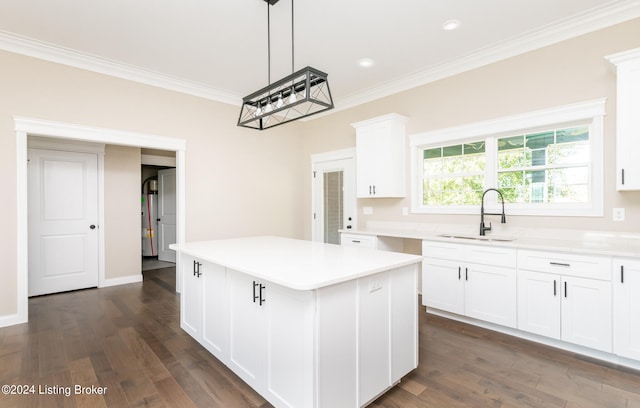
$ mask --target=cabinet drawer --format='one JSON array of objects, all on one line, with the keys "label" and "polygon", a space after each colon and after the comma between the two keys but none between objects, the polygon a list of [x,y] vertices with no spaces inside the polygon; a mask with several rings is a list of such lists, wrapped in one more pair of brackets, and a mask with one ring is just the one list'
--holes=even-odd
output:
[{"label": "cabinet drawer", "polygon": [[452,260],[461,261],[463,252],[460,244],[451,243],[447,242],[431,241],[423,240],[422,247],[422,256],[431,258]]},{"label": "cabinet drawer", "polygon": [[515,268],[516,266],[517,257],[516,250],[511,248],[505,248],[489,246],[475,246],[469,245],[466,251],[466,260],[472,263],[496,266]]},{"label": "cabinet drawer", "polygon": [[610,281],[612,272],[612,261],[610,257],[548,252],[536,251],[518,250],[518,269],[522,269],[580,277],[604,280]]},{"label": "cabinet drawer", "polygon": [[496,247],[485,245],[472,245],[434,241],[423,241],[422,250],[422,255],[432,258],[453,260],[466,263],[471,263],[509,267],[516,267],[516,249]]},{"label": "cabinet drawer", "polygon": [[368,235],[348,234],[341,234],[341,245],[346,246],[355,246],[376,249],[377,245],[376,246],[377,237]]}]

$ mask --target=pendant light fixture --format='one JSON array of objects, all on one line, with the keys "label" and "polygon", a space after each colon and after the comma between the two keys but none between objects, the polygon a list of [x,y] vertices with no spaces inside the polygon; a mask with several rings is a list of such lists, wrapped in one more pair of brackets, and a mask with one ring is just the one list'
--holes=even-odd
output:
[{"label": "pendant light fixture", "polygon": [[268,74],[268,86],[261,89],[243,98],[243,102],[238,122],[238,126],[262,130],[316,114],[334,108],[327,78],[327,74],[309,66],[294,72],[294,0],[291,1],[292,74],[272,83],[270,76],[270,20],[269,7],[274,5],[280,0],[264,0],[267,4]]}]

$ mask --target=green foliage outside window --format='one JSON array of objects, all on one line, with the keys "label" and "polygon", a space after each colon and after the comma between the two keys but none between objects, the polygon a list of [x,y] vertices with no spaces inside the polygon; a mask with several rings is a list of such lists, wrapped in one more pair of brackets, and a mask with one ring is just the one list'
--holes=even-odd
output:
[{"label": "green foliage outside window", "polygon": [[[505,201],[513,203],[589,203],[590,161],[589,126],[579,126],[496,138],[496,152],[485,152],[485,141],[429,148],[423,150],[423,205],[479,205],[484,189],[492,186],[485,182],[486,177],[497,178],[497,186],[504,195]],[[487,160],[497,160],[497,175],[485,175]]]}]

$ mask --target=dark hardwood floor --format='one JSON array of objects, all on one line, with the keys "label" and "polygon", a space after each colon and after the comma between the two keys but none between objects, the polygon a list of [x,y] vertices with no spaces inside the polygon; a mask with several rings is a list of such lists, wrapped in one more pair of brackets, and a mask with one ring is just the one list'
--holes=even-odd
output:
[{"label": "dark hardwood floor", "polygon": [[[20,395],[0,394],[0,407],[271,407],[264,400],[179,328],[179,297],[175,294],[174,268],[145,271],[143,283],[100,289],[94,289],[32,298],[29,302],[29,323],[0,329],[0,385],[12,385],[14,391],[25,385],[36,394]],[[374,408],[449,407],[640,407],[640,373],[604,365],[557,350],[486,330],[427,315],[421,307],[420,322],[420,366],[399,384],[372,404]],[[75,396],[75,384],[82,386],[107,387],[103,395],[83,393]]]}]

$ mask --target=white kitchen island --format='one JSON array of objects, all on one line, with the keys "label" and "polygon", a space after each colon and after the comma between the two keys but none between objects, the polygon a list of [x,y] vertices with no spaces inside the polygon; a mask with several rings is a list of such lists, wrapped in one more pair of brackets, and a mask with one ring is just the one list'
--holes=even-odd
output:
[{"label": "white kitchen island", "polygon": [[181,306],[181,327],[272,404],[277,407],[363,407],[393,386],[418,364],[418,310],[417,287],[420,256],[274,237],[249,237],[243,238],[195,242],[171,245],[178,253],[179,276],[182,281]]}]

